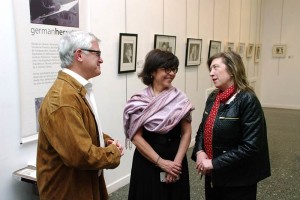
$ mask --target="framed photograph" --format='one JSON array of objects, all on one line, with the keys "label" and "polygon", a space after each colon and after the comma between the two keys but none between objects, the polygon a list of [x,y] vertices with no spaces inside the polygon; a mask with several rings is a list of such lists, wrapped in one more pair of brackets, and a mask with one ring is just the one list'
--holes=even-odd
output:
[{"label": "framed photograph", "polygon": [[243,58],[245,54],[245,43],[239,43],[237,49],[237,53]]},{"label": "framed photograph", "polygon": [[247,47],[246,53],[246,57],[249,58],[251,58],[253,56],[254,48],[254,44],[253,43],[249,43]]},{"label": "framed photograph", "polygon": [[273,45],[272,52],[272,56],[276,58],[284,58],[286,55],[287,45],[278,44],[274,44],[276,45]]},{"label": "framed photograph", "polygon": [[155,34],[154,41],[154,49],[158,49],[166,51],[169,51],[175,54],[176,44],[176,36],[162,35]]},{"label": "framed photograph", "polygon": [[224,50],[225,52],[234,51],[234,43],[232,42],[227,42],[227,43]]},{"label": "framed photograph", "polygon": [[120,33],[119,44],[119,64],[118,73],[135,72],[136,70],[137,49],[137,47],[138,35],[136,34]]},{"label": "framed photograph", "polygon": [[195,66],[200,65],[201,61],[202,42],[202,39],[187,38],[186,54],[185,65],[188,66]]},{"label": "framed photograph", "polygon": [[260,44],[256,44],[255,47],[254,58],[254,62],[257,63],[259,62],[260,58],[261,54],[260,56],[261,52],[261,45]]},{"label": "framed photograph", "polygon": [[221,41],[210,40],[208,55],[208,58],[212,57],[211,56],[216,54],[220,52],[221,50]]}]

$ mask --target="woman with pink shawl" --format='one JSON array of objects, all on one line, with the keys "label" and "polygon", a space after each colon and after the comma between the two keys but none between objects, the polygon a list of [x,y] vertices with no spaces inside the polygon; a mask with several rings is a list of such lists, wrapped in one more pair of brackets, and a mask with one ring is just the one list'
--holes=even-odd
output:
[{"label": "woman with pink shawl", "polygon": [[188,165],[186,155],[191,139],[191,111],[194,109],[191,103],[184,93],[175,88],[171,84],[177,73],[179,62],[177,57],[170,52],[154,49],[147,54],[143,70],[139,75],[144,84],[149,86],[142,91],[132,96],[126,105],[124,112],[124,127],[126,136],[136,147],[133,158],[128,200],[190,200],[190,195],[189,178]]}]

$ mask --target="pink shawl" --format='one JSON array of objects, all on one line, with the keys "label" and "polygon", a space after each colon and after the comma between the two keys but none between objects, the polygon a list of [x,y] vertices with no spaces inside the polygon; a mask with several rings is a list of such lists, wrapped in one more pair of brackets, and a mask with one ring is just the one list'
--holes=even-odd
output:
[{"label": "pink shawl", "polygon": [[123,120],[125,133],[127,138],[131,140],[132,138],[140,127],[143,126],[149,131],[163,134],[168,132],[172,129],[179,123],[182,118],[185,118],[189,121],[191,121],[191,111],[194,109],[191,103],[184,93],[175,88],[176,87],[171,86],[170,88],[163,91],[158,96],[154,96],[151,87],[146,88],[138,94],[132,96],[130,100],[129,99],[124,109]]}]

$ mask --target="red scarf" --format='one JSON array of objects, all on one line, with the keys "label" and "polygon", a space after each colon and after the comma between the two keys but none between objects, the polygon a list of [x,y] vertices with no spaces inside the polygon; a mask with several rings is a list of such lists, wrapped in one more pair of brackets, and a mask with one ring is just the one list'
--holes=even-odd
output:
[{"label": "red scarf", "polygon": [[210,159],[212,159],[213,155],[212,146],[212,142],[213,128],[216,116],[217,115],[220,104],[220,102],[224,103],[234,94],[235,90],[235,88],[233,84],[232,86],[223,91],[220,90],[216,98],[212,108],[210,112],[204,128],[204,143],[205,151],[209,158]]}]

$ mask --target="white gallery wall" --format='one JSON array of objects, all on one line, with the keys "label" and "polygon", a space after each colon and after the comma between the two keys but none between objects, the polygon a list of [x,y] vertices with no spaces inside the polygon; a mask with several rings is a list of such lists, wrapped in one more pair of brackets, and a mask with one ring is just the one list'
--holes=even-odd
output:
[{"label": "white gallery wall", "polygon": [[[192,128],[194,137],[201,119],[205,101],[206,90],[213,86],[208,75],[206,64],[210,39],[221,41],[223,51],[227,42],[233,42],[236,48],[239,42],[247,44],[251,43],[262,44],[262,55],[259,63],[254,63],[253,58],[243,58],[246,66],[248,76],[263,104],[276,105],[283,107],[299,107],[299,98],[300,94],[292,90],[299,82],[297,75],[300,69],[296,61],[299,54],[299,42],[296,38],[296,33],[299,33],[299,24],[292,20],[299,18],[296,8],[300,5],[297,0],[193,0],[155,0],[151,1],[141,0],[121,0],[117,1],[105,0],[89,0],[90,16],[89,29],[102,40],[100,46],[104,62],[101,66],[102,73],[100,77],[94,78],[95,92],[103,130],[108,133],[125,145],[125,138],[122,126],[122,116],[124,105],[131,95],[141,90],[145,87],[137,77],[137,73],[141,70],[146,55],[154,46],[154,34],[159,34],[176,36],[176,54],[180,61],[179,71],[173,84],[186,93],[194,105]],[[11,1],[3,1],[0,8],[0,23],[1,29],[0,36],[2,61],[0,77],[2,92],[0,102],[1,113],[0,118],[0,163],[0,199],[15,200],[21,199],[28,200],[33,198],[31,185],[12,178],[12,172],[25,166],[36,159],[36,141],[20,145],[20,107],[18,63],[16,53],[16,47],[13,6]],[[138,34],[137,63],[137,72],[118,75],[119,33],[133,33]],[[118,169],[105,171],[106,180],[109,192],[114,191],[129,182],[133,149],[126,150]],[[184,67],[186,43],[187,38],[202,38],[201,66]],[[288,51],[291,59],[272,59],[270,48],[274,42],[282,42],[288,44]],[[280,25],[282,1],[284,3],[284,19]],[[275,87],[280,88],[280,92],[274,92]]]},{"label": "white gallery wall", "polygon": [[[300,31],[300,4],[299,0],[263,0],[263,28],[261,40],[263,41],[262,54],[262,61],[260,65],[262,69],[261,76],[261,100],[264,106],[271,107],[294,109],[300,109],[300,94],[299,90],[300,80],[299,76],[300,72],[300,39],[299,35]],[[272,58],[272,48],[274,44],[283,44],[287,45],[287,53],[285,58]]]}]

